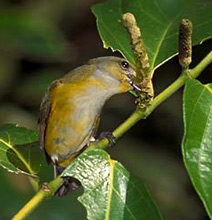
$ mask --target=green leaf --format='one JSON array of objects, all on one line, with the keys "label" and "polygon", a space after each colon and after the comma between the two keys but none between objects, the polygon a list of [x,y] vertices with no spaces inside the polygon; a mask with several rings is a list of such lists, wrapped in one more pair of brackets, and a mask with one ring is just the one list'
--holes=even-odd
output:
[{"label": "green leaf", "polygon": [[84,192],[82,196],[79,197],[79,201],[86,207],[87,213],[87,218],[91,220],[116,219],[124,219],[128,220],[132,219],[147,220],[160,220],[161,217],[154,203],[145,186],[131,177],[129,173],[119,162],[112,160],[108,154],[102,150],[96,149],[94,150],[90,150],[85,152],[72,163],[62,174],[62,176],[72,176],[78,179],[82,184],[84,188]]},{"label": "green leaf", "polygon": [[112,0],[102,4],[93,5],[92,10],[97,18],[97,24],[99,33],[106,48],[110,47],[114,50],[118,50],[131,62],[135,64],[133,52],[131,48],[129,35],[123,26],[119,22],[123,13],[130,12],[135,15],[138,25],[141,29],[142,34],[146,48],[148,52],[151,69],[154,69],[170,58],[178,52],[178,27],[182,18],[187,18],[191,20],[194,26],[193,35],[193,45],[199,44],[203,40],[212,36],[212,21],[211,17],[212,5],[212,1],[198,0],[156,0],[152,1],[146,0]]},{"label": "green leaf", "polygon": [[6,124],[1,126],[0,127],[0,165],[8,170],[8,171],[17,173],[23,173],[31,175],[35,175],[40,169],[39,158],[40,150],[37,143],[32,143],[38,140],[36,132],[25,128],[19,127],[13,124]]},{"label": "green leaf", "polygon": [[212,152],[212,84],[202,85],[199,81],[195,80],[189,80],[186,84],[184,92],[183,108],[184,120],[184,137],[182,145],[184,162],[188,171],[193,184],[195,188],[203,202],[211,219],[212,217]]},{"label": "green leaf", "polygon": [[1,40],[6,44],[7,48],[14,50],[18,53],[30,56],[34,56],[38,58],[59,58],[65,55],[67,51],[67,43],[59,29],[52,23],[46,19],[42,19],[39,15],[30,13],[26,10],[4,9],[0,11],[0,24]]}]

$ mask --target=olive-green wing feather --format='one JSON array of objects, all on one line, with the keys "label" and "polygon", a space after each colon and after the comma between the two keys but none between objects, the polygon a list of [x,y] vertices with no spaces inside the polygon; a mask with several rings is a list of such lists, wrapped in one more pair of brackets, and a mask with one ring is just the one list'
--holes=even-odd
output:
[{"label": "olive-green wing feather", "polygon": [[39,115],[38,120],[38,127],[39,139],[41,148],[44,148],[45,139],[45,135],[48,121],[49,115],[51,111],[51,104],[49,98],[49,92],[48,90],[44,97],[41,103]]},{"label": "olive-green wing feather", "polygon": [[[57,85],[61,83],[61,80],[57,80],[53,82],[48,89],[42,101],[40,106],[40,110],[38,120],[38,126],[39,140],[41,148],[43,148],[45,151],[45,136],[47,128],[48,122],[49,117],[51,112],[51,106],[50,93]],[[50,162],[51,160],[49,156],[48,156],[46,152],[45,152],[47,160],[47,162]]]},{"label": "olive-green wing feather", "polygon": [[44,97],[41,103],[39,115],[38,120],[38,128],[39,138],[40,146],[43,150],[44,149],[47,162],[49,164],[51,163],[51,159],[45,150],[44,146],[45,142],[45,137],[46,131],[49,115],[51,111],[51,105],[49,99],[48,92],[47,92]]},{"label": "olive-green wing feather", "polygon": [[95,117],[93,129],[91,135],[91,137],[94,137],[97,138],[95,137],[99,127],[100,119],[100,114],[99,114]]},{"label": "olive-green wing feather", "polygon": [[38,120],[38,125],[39,139],[41,147],[44,148],[45,140],[45,135],[47,127],[48,121],[49,116],[51,111],[51,107],[50,92],[54,89],[60,84],[61,84],[61,80],[55,80],[50,86],[47,91],[42,101],[40,106],[40,110]]}]

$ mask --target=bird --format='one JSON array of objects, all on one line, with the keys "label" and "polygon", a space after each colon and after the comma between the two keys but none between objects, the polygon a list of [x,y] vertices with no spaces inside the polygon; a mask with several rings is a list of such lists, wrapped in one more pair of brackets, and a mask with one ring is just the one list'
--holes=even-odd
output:
[{"label": "bird", "polygon": [[[96,133],[99,124],[101,111],[106,101],[115,94],[124,93],[133,90],[140,91],[140,88],[135,84],[133,80],[136,76],[136,69],[126,59],[113,56],[93,58],[83,65],[76,68],[59,79],[53,81],[47,90],[41,103],[38,121],[38,129],[40,146],[44,150],[46,157],[48,163],[52,163],[54,166],[54,173],[55,177],[61,174],[66,167],[84,150]],[[65,196],[69,191],[73,191],[80,185],[79,181],[73,178],[69,178],[57,191],[55,194],[59,197]]]}]

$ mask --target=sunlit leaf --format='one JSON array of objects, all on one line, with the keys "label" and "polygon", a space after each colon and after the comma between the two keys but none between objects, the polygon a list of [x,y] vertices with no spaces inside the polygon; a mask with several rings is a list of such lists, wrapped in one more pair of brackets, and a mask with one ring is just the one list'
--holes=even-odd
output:
[{"label": "sunlit leaf", "polygon": [[183,148],[183,155],[185,164],[191,178],[193,184],[195,188],[203,202],[211,219],[212,217],[212,152],[212,84],[202,85],[199,81],[195,80],[189,80],[186,85],[184,92],[183,110],[184,116],[184,137],[182,146]]},{"label": "sunlit leaf", "polygon": [[98,220],[120,219],[124,219],[128,220],[132,219],[149,220],[160,220],[161,218],[159,212],[145,186],[137,180],[133,179],[128,172],[119,162],[112,160],[106,152],[102,150],[91,150],[84,153],[79,157],[63,172],[62,176],[72,176],[80,180],[84,188],[84,192],[82,196],[79,197],[79,201],[86,207],[87,213],[87,218],[90,220],[100,219]]}]

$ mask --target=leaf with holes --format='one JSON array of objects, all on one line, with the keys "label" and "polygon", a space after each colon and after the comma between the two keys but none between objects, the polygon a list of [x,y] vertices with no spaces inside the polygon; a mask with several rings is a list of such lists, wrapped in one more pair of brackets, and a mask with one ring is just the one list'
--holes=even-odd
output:
[{"label": "leaf with holes", "polygon": [[37,143],[34,143],[38,140],[36,132],[25,128],[19,127],[13,124],[6,124],[1,126],[0,127],[0,165],[8,170],[8,171],[18,173],[23,173],[31,175],[35,175],[39,171],[40,165],[39,160],[40,156],[40,150]]},{"label": "leaf with holes", "polygon": [[78,179],[82,184],[84,188],[84,193],[78,200],[86,207],[87,213],[87,218],[94,220],[124,219],[128,220],[132,219],[147,220],[162,220],[158,210],[146,188],[143,184],[131,177],[129,173],[121,164],[116,161],[111,159],[109,155],[103,150],[96,149],[94,150],[90,150],[85,152],[74,161],[62,174],[62,176],[72,176]]},{"label": "leaf with holes", "polygon": [[155,0],[151,1],[147,0],[109,0],[111,1],[101,4],[93,5],[92,10],[97,19],[97,25],[99,33],[106,48],[110,47],[114,50],[118,50],[131,62],[135,64],[133,52],[131,48],[129,35],[125,29],[120,23],[120,20],[123,13],[130,12],[135,15],[139,27],[140,27],[144,41],[149,57],[151,69],[154,69],[170,58],[178,52],[178,27],[182,18],[187,18],[191,20],[194,26],[193,35],[193,44],[195,45],[212,36],[212,21],[211,17],[212,5],[212,1],[198,0],[171,0],[167,1],[161,0]]},{"label": "leaf with holes", "polygon": [[195,188],[203,202],[211,219],[212,217],[212,152],[212,84],[202,85],[199,81],[195,80],[189,80],[186,84],[184,92],[183,108],[184,120],[184,137],[182,145],[184,162],[191,178],[193,184]]}]

